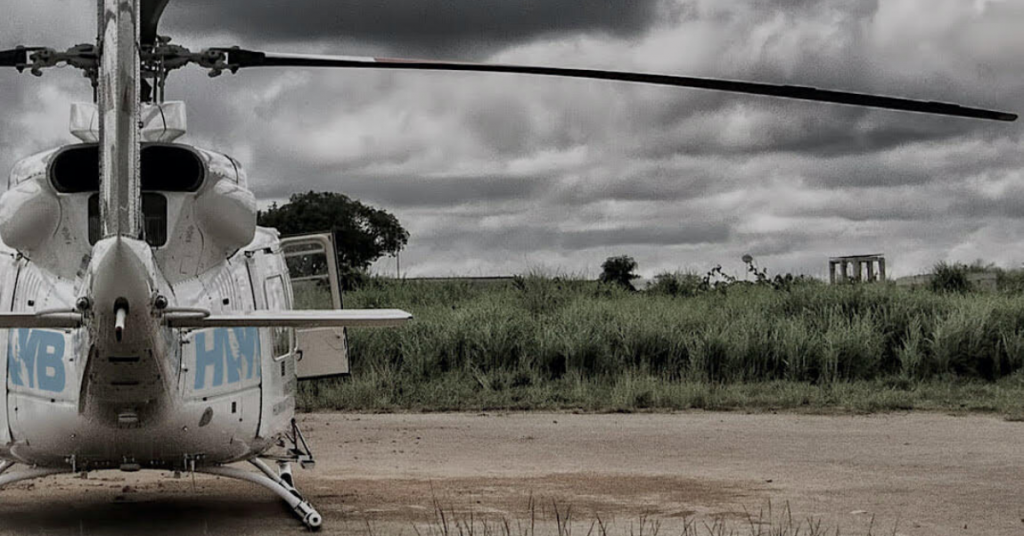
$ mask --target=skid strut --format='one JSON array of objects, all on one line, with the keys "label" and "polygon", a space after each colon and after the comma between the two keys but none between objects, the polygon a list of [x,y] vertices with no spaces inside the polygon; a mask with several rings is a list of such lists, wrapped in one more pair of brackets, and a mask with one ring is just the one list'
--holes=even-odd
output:
[{"label": "skid strut", "polygon": [[17,463],[6,461],[0,464],[0,489],[11,484],[23,481],[36,479],[58,474],[71,473],[71,469],[53,469],[33,468],[9,474],[5,474]]},{"label": "skid strut", "polygon": [[[285,462],[279,462],[280,473],[276,473],[260,459],[254,459],[249,462],[258,469],[262,474],[247,471],[234,467],[221,466],[207,467],[196,467],[195,471],[197,472],[246,481],[262,486],[272,491],[282,498],[300,518],[307,527],[316,531],[322,524],[322,517],[310,503],[306,501],[291,483],[291,474],[290,465]],[[287,478],[282,477],[287,474]]]}]

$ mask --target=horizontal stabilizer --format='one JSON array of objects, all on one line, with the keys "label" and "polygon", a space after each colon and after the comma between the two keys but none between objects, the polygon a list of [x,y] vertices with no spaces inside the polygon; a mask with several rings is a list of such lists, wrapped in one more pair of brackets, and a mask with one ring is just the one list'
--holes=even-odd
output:
[{"label": "horizontal stabilizer", "polygon": [[319,310],[253,311],[222,315],[203,316],[192,314],[176,315],[172,313],[165,316],[166,324],[171,327],[180,328],[271,327],[305,328],[320,327],[398,327],[413,319],[410,313],[399,310]]},{"label": "horizontal stabilizer", "polygon": [[82,323],[82,315],[74,312],[68,311],[32,313],[0,313],[0,329],[24,328],[29,329],[71,329],[81,327]]}]

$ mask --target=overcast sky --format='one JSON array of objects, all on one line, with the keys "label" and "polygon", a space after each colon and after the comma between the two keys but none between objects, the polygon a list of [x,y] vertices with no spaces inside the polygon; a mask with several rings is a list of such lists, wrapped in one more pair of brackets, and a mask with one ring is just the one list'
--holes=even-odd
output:
[{"label": "overcast sky", "polygon": [[[1024,159],[1021,124],[1001,124],[624,84],[477,74],[281,71],[251,71],[210,81],[199,69],[172,77],[169,94],[189,102],[190,143],[234,154],[248,168],[253,188],[265,204],[308,189],[339,191],[394,212],[413,235],[401,265],[409,276],[514,274],[533,269],[595,275],[606,256],[634,255],[646,277],[665,270],[703,270],[720,263],[739,273],[741,255],[750,254],[773,273],[792,271],[825,277],[828,256],[884,252],[895,275],[919,273],[940,260],[971,261],[980,258],[1008,267],[1024,264]],[[161,32],[192,48],[238,44],[277,51],[448,58],[643,71],[809,85],[945,101],[1024,112],[1024,2],[988,0],[341,0],[171,0]],[[12,71],[0,74],[0,167],[7,170],[21,156],[72,140],[67,133],[68,103],[91,98],[88,84],[69,68],[39,80]],[[94,39],[93,0],[35,0],[8,5],[0,22],[0,46],[31,45],[67,46]],[[377,267],[394,272],[393,260]]]}]

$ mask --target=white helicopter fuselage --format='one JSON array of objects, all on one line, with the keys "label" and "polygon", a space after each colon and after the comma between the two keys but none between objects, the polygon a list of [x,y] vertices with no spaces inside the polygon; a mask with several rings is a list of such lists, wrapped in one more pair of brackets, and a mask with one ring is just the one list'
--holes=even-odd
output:
[{"label": "white helicopter fuselage", "polygon": [[292,287],[277,231],[255,227],[256,203],[239,164],[225,155],[177,144],[144,143],[142,147],[143,210],[146,241],[120,237],[98,239],[97,144],[87,143],[58,149],[21,161],[11,176],[8,191],[0,201],[0,311],[40,315],[81,310],[85,321],[81,327],[64,329],[27,328],[0,330],[0,427],[0,457],[30,465],[77,470],[159,468],[186,470],[191,465],[218,465],[252,458],[275,445],[290,428],[294,414],[297,378],[294,330],[284,328],[252,327],[174,328],[153,315],[153,309],[177,316],[292,310]]}]

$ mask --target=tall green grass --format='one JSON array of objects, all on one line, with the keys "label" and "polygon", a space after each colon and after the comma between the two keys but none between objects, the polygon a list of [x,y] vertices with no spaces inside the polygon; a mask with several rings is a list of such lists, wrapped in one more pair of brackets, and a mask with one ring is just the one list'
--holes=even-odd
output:
[{"label": "tall green grass", "polygon": [[[464,400],[517,408],[581,407],[588,409],[664,407],[715,407],[718,399],[756,399],[762,386],[775,386],[779,400],[797,405],[829,405],[827,397],[850,386],[862,386],[866,406],[903,407],[893,396],[878,402],[887,389],[912,393],[904,406],[920,407],[920,386],[962,385],[966,382],[993,383],[988,389],[1019,388],[1024,367],[1024,297],[1013,294],[936,293],[926,289],[905,289],[890,284],[828,285],[805,280],[781,288],[739,284],[692,293],[634,292],[579,279],[530,276],[509,283],[413,282],[378,280],[346,296],[346,308],[405,308],[416,316],[414,324],[394,330],[351,330],[349,339],[353,379],[304,385],[306,407],[465,409]],[[1013,407],[1016,402],[1005,398],[998,408]]]}]

